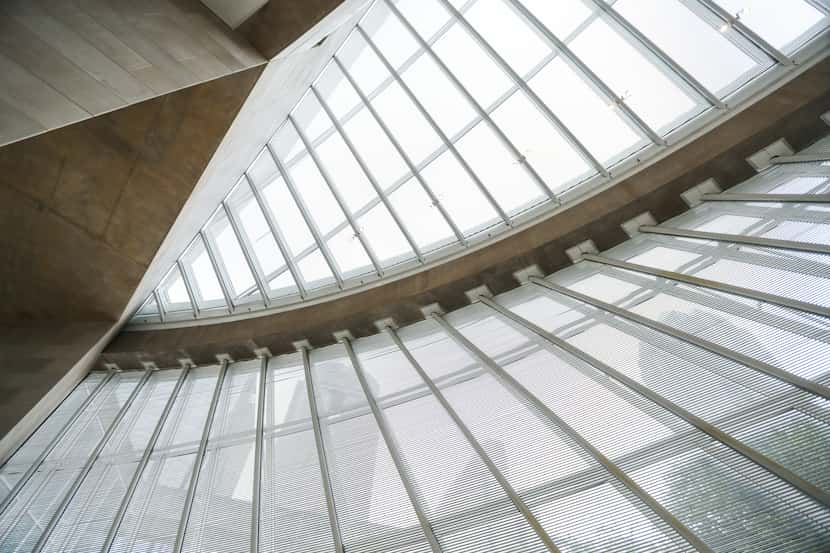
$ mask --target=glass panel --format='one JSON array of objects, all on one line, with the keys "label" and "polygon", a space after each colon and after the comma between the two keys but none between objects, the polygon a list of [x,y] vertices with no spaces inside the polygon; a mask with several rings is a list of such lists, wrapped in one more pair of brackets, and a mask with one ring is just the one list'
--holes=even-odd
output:
[{"label": "glass panel", "polygon": [[821,11],[804,0],[793,0],[786,2],[777,2],[773,0],[717,0],[723,8],[765,39],[775,47],[786,52],[791,52],[801,46],[804,38],[815,32],[819,23],[823,23],[820,27],[828,27],[828,22]]},{"label": "glass panel", "polygon": [[452,231],[423,189],[413,178],[408,181],[390,195],[390,201],[397,211],[415,241],[423,251],[437,248],[454,239]]},{"label": "glass panel", "polygon": [[437,0],[395,0],[394,3],[398,9],[421,37],[428,42],[437,33],[441,27],[450,21],[450,14]]},{"label": "glass panel", "polygon": [[255,280],[245,259],[244,253],[226,216],[224,210],[220,209],[206,228],[206,235],[212,243],[217,256],[217,262],[224,273],[226,282],[230,283],[230,290],[236,301],[248,302],[260,300]]},{"label": "glass panel", "polygon": [[334,282],[334,277],[320,250],[316,249],[298,260],[298,268],[308,288],[319,288]]},{"label": "glass panel", "polygon": [[586,23],[589,17],[596,12],[596,8],[588,9],[591,3],[580,0],[557,0],[557,2],[551,2],[547,0],[521,0],[522,4],[548,29],[561,40],[567,43],[571,34],[579,30],[580,26]]},{"label": "glass panel", "polygon": [[158,293],[165,311],[169,313],[173,312],[190,311],[192,307],[184,281],[178,268],[178,266],[174,266],[163,282],[159,285]]},{"label": "glass panel", "polygon": [[201,238],[197,238],[182,258],[182,264],[188,275],[195,297],[200,309],[221,306],[226,306],[220,283],[214,270],[207,252]]},{"label": "glass panel", "polygon": [[404,260],[414,257],[414,253],[403,233],[393,219],[386,206],[379,204],[370,210],[357,221],[357,223],[383,266],[388,266]]},{"label": "glass panel", "polygon": [[376,110],[414,165],[418,165],[443,144],[438,135],[398,83],[393,83],[374,99],[372,103]]},{"label": "glass panel", "polygon": [[150,296],[147,300],[137,312],[135,316],[157,316],[159,313],[157,304],[154,297]]},{"label": "glass panel", "polygon": [[402,24],[383,2],[377,2],[361,25],[384,56],[395,70],[400,70],[402,64],[418,50],[418,45],[414,38],[410,35]]},{"label": "glass panel", "polygon": [[328,246],[341,273],[345,277],[372,272],[374,269],[368,256],[360,241],[351,226],[347,226],[327,240]]}]

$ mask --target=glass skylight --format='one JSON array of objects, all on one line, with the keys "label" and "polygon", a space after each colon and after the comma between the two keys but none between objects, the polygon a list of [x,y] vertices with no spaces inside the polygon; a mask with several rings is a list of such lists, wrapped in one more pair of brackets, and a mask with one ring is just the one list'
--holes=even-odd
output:
[{"label": "glass skylight", "polygon": [[751,100],[752,94],[818,52],[830,26],[830,8],[816,0],[761,1],[743,0],[376,0],[240,179],[170,272],[134,316],[136,322],[164,322],[293,305],[409,271],[505,232],[625,172],[730,110],[731,105]]}]

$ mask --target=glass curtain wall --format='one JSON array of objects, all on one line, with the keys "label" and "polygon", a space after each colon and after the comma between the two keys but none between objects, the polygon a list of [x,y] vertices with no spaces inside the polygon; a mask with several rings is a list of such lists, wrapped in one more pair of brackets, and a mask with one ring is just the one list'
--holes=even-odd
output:
[{"label": "glass curtain wall", "polygon": [[[151,372],[91,373],[0,469],[0,550],[17,552],[184,551],[293,552],[629,552],[821,552],[830,548],[830,161],[777,165],[725,193],[704,196],[692,210],[656,227],[644,227],[629,241],[545,278],[533,277],[516,289],[400,329],[386,328],[377,335],[268,359]],[[811,150],[830,152],[830,140]]]}]

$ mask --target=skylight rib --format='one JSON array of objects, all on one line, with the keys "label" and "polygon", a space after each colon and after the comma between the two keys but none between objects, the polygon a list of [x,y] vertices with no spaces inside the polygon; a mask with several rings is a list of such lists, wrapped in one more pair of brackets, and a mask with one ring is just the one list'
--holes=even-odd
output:
[{"label": "skylight rib", "polygon": [[782,77],[795,60],[800,64],[823,55],[830,22],[830,6],[820,0],[796,0],[783,11],[760,6],[748,11],[739,0],[572,0],[554,5],[538,0],[375,0],[356,21],[352,31],[311,86],[203,228],[132,318],[135,323],[174,322],[266,309],[282,309],[406,272],[480,243],[561,204],[633,167],[734,108],[728,101],[747,102],[765,85]]}]

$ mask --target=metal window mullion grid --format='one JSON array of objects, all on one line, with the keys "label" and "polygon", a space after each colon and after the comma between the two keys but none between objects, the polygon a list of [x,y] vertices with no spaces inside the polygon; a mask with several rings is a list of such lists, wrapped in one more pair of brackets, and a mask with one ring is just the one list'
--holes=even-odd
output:
[{"label": "metal window mullion grid", "polygon": [[769,238],[761,236],[745,235],[712,232],[666,226],[657,226],[645,225],[638,228],[640,232],[688,238],[692,238],[737,244],[756,246],[770,248],[813,253],[830,254],[830,245],[826,244],[793,241],[789,240]]},{"label": "metal window mullion grid", "polygon": [[222,201],[221,206],[225,214],[229,224],[242,250],[243,256],[256,284],[256,287],[260,294],[262,302],[266,308],[272,303],[268,292],[269,288],[265,280],[255,255],[253,248],[241,227],[236,214],[225,199]]},{"label": "metal window mullion grid", "polygon": [[436,196],[430,187],[423,178],[411,159],[394,136],[391,131],[372,105],[367,97],[360,89],[352,76],[336,55],[333,60],[361,101],[381,129],[396,151],[400,155],[411,174],[409,178],[413,178],[418,182],[433,204],[440,212],[455,236],[458,242],[465,246],[467,245],[465,237]]},{"label": "metal window mullion grid", "polygon": [[572,356],[585,362],[638,393],[646,399],[669,411],[749,460],[761,468],[774,475],[821,505],[830,506],[830,494],[802,478],[783,466],[709,423],[622,373],[582,350],[559,338],[487,297],[480,296],[479,300],[508,321],[522,326]]},{"label": "metal window mullion grid", "polygon": [[155,301],[158,311],[161,322],[166,322],[167,318],[166,310],[162,304],[159,293],[158,294],[158,289],[153,289],[152,295]]},{"label": "metal window mullion grid", "polygon": [[343,289],[343,277],[338,269],[327,243],[323,238],[319,229],[316,223],[311,216],[307,206],[295,184],[292,177],[279,158],[269,142],[266,147],[280,174],[288,190],[299,210],[320,251],[334,278],[338,288]]},{"label": "metal window mullion grid", "polygon": [[106,429],[80,471],[64,494],[56,509],[53,513],[31,552],[38,553],[44,549],[62,516],[75,496],[111,437],[131,406],[135,399],[146,383],[153,371],[146,370],[139,381],[135,385],[127,399],[121,407],[115,417]]},{"label": "metal window mullion grid", "polygon": [[401,88],[407,97],[412,101],[416,108],[451,154],[458,162],[466,173],[502,220],[505,225],[511,226],[511,219],[502,208],[457,149],[454,144],[444,132],[409,87],[395,70],[386,57],[362,27],[358,26],[357,30],[388,72],[392,75],[395,81]]},{"label": "metal window mullion grid", "polygon": [[185,269],[180,259],[176,259],[176,265],[183,281],[188,297],[190,301],[194,318],[198,318],[200,315],[200,311],[193,286]]},{"label": "metal window mullion grid", "polygon": [[607,170],[565,125],[529,86],[525,80],[517,74],[495,50],[448,0],[439,0],[443,6],[450,14],[470,35],[485,51],[488,55],[529,98],[566,140],[580,155],[584,160],[600,174],[606,178],[610,176]]},{"label": "metal window mullion grid", "polygon": [[252,506],[250,544],[250,553],[259,553],[259,541],[261,510],[262,478],[263,434],[267,374],[269,357],[264,354],[261,358],[261,364],[258,382],[258,390],[256,420],[253,475],[252,490]]},{"label": "metal window mullion grid", "polygon": [[233,314],[235,307],[232,295],[229,288],[228,282],[220,267],[216,253],[210,240],[203,229],[200,229],[199,236],[203,244],[212,268],[225,300],[227,309],[229,314]]},{"label": "metal window mullion grid", "polygon": [[402,484],[418,519],[424,535],[428,542],[433,553],[442,553],[442,548],[437,539],[421,504],[420,497],[405,465],[400,451],[394,437],[388,429],[384,414],[377,404],[349,339],[340,340],[346,350],[348,357],[362,389],[387,449],[393,461]]},{"label": "metal window mullion grid", "polygon": [[618,95],[601,79],[562,41],[551,31],[529,10],[518,0],[506,0],[509,6],[546,40],[552,47],[560,52],[568,63],[587,80],[588,84],[607,100],[608,104],[617,106],[624,119],[632,129],[646,137],[654,144],[660,146],[666,146],[667,142],[628,106],[623,97]]},{"label": "metal window mullion grid", "polygon": [[700,197],[701,201],[705,202],[709,201],[720,202],[758,202],[791,203],[802,203],[806,204],[815,203],[830,203],[830,194],[786,194],[764,193],[735,193],[725,192],[714,194],[705,194]]},{"label": "metal window mullion grid", "polygon": [[289,114],[288,121],[300,139],[308,154],[320,174],[328,189],[335,199],[348,224],[351,228],[354,234],[367,254],[376,273],[379,277],[383,277],[383,269],[371,245],[366,239],[359,226],[349,210],[345,201],[325,166],[309,142],[304,132],[296,122],[293,117]]},{"label": "metal window mullion grid", "polygon": [[554,412],[534,394],[445,320],[440,314],[435,313],[430,316],[449,337],[481,363],[494,377],[521,401],[529,403],[540,415],[552,423],[578,450],[587,454],[652,513],[666,524],[696,550],[702,553],[715,553],[697,535],[664,507],[612,461]]},{"label": "metal window mullion grid", "polygon": [[352,155],[375,192],[379,202],[370,201],[362,208],[356,211],[355,215],[358,219],[362,214],[367,213],[379,203],[383,203],[389,212],[394,221],[400,229],[419,262],[424,263],[423,254],[392,203],[382,189],[363,158],[357,150],[354,144],[345,132],[342,126],[329,106],[317,89],[313,84],[310,90],[332,123],[333,127]]}]

